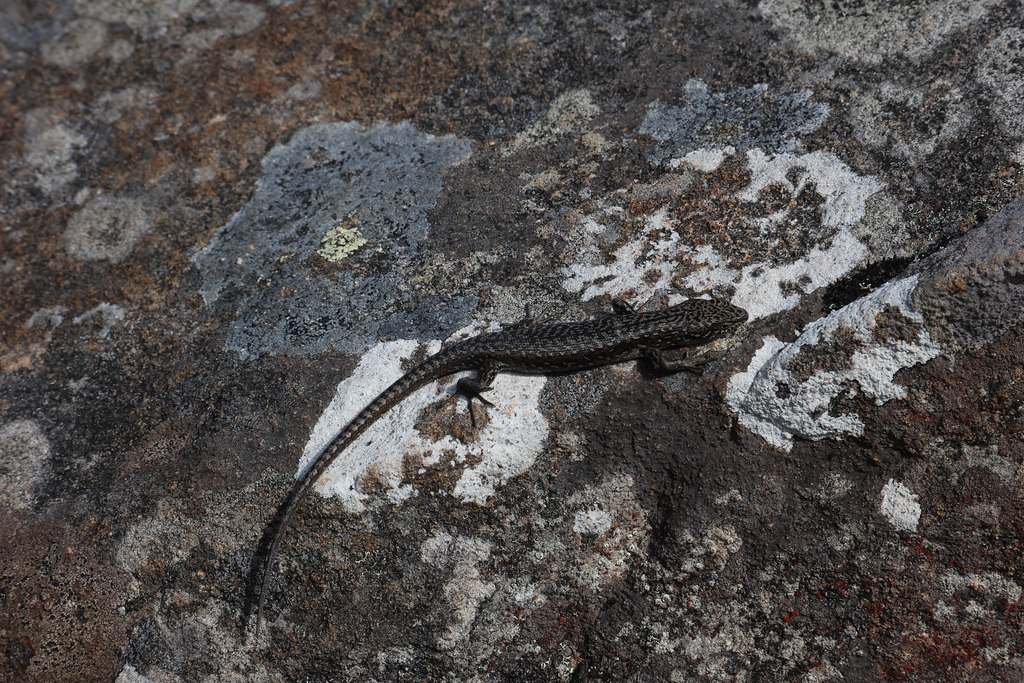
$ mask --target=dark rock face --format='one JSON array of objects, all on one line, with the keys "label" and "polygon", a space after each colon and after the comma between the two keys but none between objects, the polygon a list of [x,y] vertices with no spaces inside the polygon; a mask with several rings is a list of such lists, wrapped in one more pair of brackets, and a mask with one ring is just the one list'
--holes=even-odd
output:
[{"label": "dark rock face", "polygon": [[[1023,677],[1024,427],[1024,102],[1019,57],[1024,40],[1019,4],[986,0],[898,3],[417,4],[65,1],[0,6],[0,679],[7,680],[710,681],[1015,680]],[[385,386],[442,343],[529,315],[541,320],[608,314],[613,295],[651,307],[702,294],[727,298],[751,314],[737,334],[715,343],[701,374],[661,375],[644,363],[549,377],[500,375],[476,426],[446,381],[412,394],[342,455],[299,511],[267,586],[267,621],[256,639],[249,610],[266,531],[302,465]]]}]

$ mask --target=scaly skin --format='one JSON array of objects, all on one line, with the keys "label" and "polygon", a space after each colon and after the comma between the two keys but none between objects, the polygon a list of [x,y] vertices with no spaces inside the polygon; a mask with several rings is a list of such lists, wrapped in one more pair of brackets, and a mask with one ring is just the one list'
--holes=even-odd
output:
[{"label": "scaly skin", "polygon": [[312,461],[300,475],[281,513],[279,525],[269,549],[261,578],[255,632],[258,637],[267,592],[266,588],[281,542],[298,507],[314,484],[340,454],[383,414],[418,388],[430,382],[461,371],[477,370],[477,377],[460,380],[457,385],[460,393],[487,403],[480,394],[488,389],[498,371],[540,374],[574,371],[644,358],[669,371],[684,369],[688,364],[666,361],[661,352],[701,345],[726,335],[747,320],[747,312],[722,300],[692,299],[660,311],[638,312],[621,300],[614,301],[616,315],[582,321],[541,325],[523,324],[499,332],[482,334],[445,347],[410,370],[386,389],[354,418]]}]

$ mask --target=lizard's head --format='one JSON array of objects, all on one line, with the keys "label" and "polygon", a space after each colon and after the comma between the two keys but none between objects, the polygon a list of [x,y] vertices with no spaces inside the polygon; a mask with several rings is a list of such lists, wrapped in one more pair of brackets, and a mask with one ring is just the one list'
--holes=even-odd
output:
[{"label": "lizard's head", "polygon": [[724,336],[748,320],[747,311],[723,299],[690,299],[667,309],[680,316],[688,322],[694,324],[689,326],[691,336],[694,327],[698,327],[703,333],[698,335],[709,341]]}]

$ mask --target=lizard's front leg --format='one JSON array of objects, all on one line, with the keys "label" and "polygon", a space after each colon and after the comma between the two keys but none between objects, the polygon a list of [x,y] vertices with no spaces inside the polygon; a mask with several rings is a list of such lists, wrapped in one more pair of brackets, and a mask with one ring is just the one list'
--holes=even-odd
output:
[{"label": "lizard's front leg", "polygon": [[675,373],[682,371],[687,371],[699,375],[702,371],[702,366],[714,359],[713,355],[706,353],[696,357],[691,356],[691,348],[685,348],[682,358],[674,359],[667,358],[661,349],[654,347],[642,347],[640,350],[643,356],[659,369],[666,372]]},{"label": "lizard's front leg", "polygon": [[615,315],[632,315],[637,313],[634,305],[624,299],[617,297],[611,299],[611,304]]}]

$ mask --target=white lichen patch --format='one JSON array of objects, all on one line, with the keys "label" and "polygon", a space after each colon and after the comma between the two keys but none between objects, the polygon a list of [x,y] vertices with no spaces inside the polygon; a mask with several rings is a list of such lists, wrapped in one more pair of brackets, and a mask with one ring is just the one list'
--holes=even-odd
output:
[{"label": "white lichen patch", "polygon": [[[414,455],[423,467],[466,467],[451,493],[465,501],[483,504],[495,493],[496,488],[531,467],[547,436],[548,424],[539,410],[539,396],[546,380],[543,376],[524,376],[500,374],[487,396],[496,406],[488,410],[488,421],[478,429],[474,442],[464,443],[450,436],[433,441],[422,436],[413,427],[422,409],[440,399],[457,400],[461,411],[466,409],[465,399],[451,396],[456,378],[448,377],[419,389],[386,413],[340,455],[319,480],[315,489],[323,495],[337,495],[350,512],[364,511],[367,495],[360,490],[360,480],[369,475],[396,503],[416,493],[413,487],[403,483],[405,459]],[[352,418],[393,382],[404,374],[402,360],[411,356],[420,344],[414,341],[401,340],[379,344],[366,353],[353,374],[339,385],[335,396],[314,427],[299,466],[299,473],[304,471],[315,454],[321,451]],[[441,344],[435,342],[427,348],[428,353],[436,352]]]},{"label": "white lichen patch", "polygon": [[[898,370],[926,362],[939,354],[941,349],[931,338],[910,298],[918,282],[916,276],[892,282],[813,323],[792,344],[784,344],[773,337],[768,337],[746,370],[730,379],[726,399],[744,425],[778,447],[789,451],[795,434],[807,439],[839,438],[862,433],[863,421],[853,412],[833,414],[829,411],[835,400],[844,397],[854,398],[860,391],[875,400],[876,405],[906,396],[906,389],[893,381]],[[820,362],[806,359],[820,345],[834,345],[827,352],[828,366],[810,372],[806,367]],[[894,321],[899,330],[888,335],[882,326]]]},{"label": "white lichen patch", "polygon": [[[385,414],[354,443],[342,452],[319,480],[315,489],[321,494],[338,496],[349,511],[363,512],[366,495],[357,489],[358,478],[373,466],[379,479],[390,477],[391,489],[401,484],[402,461],[413,422],[420,409],[438,397],[437,384],[431,384],[416,391]],[[311,462],[355,416],[392,383],[405,373],[401,363],[417,350],[419,343],[410,339],[378,344],[365,354],[353,374],[339,385],[334,397],[315,425],[305,447],[296,476],[305,472]],[[435,353],[441,345],[436,342],[428,346],[427,353]]]},{"label": "white lichen patch", "polygon": [[141,674],[130,664],[126,664],[119,673],[114,683],[152,683],[152,679]]},{"label": "white lichen patch", "polygon": [[867,198],[884,188],[882,182],[871,176],[860,176],[851,170],[831,153],[819,151],[801,155],[786,153],[768,155],[757,149],[748,151],[746,157],[751,173],[750,183],[739,195],[740,199],[747,202],[757,202],[762,191],[771,186],[784,187],[794,199],[802,193],[807,186],[813,185],[816,192],[823,200],[821,224],[828,229],[854,225],[865,216]]},{"label": "white lichen patch", "polygon": [[[613,252],[611,261],[591,263],[582,262],[563,268],[564,276],[563,287],[569,292],[581,292],[581,299],[586,300],[607,294],[618,295],[627,291],[634,292],[637,301],[647,299],[670,282],[677,265],[673,259],[681,250],[680,237],[666,211],[662,209],[645,219],[643,232],[635,239],[627,242]],[[591,219],[584,223],[583,229],[595,235],[603,230],[603,226]],[[596,245],[587,260],[597,261],[600,257]]]},{"label": "white lichen patch", "polygon": [[[746,154],[751,173],[750,183],[737,197],[742,201],[752,203],[759,201],[761,192],[770,187],[785,188],[796,206],[797,197],[810,185],[822,199],[821,228],[834,232],[833,236],[810,249],[804,257],[787,264],[749,263],[738,271],[708,245],[686,249],[690,255],[687,260],[692,272],[683,279],[685,286],[702,291],[727,286],[735,289],[733,303],[747,309],[753,319],[796,307],[803,295],[833,283],[863,263],[869,251],[852,233],[851,228],[865,216],[867,200],[884,187],[876,178],[858,176],[832,154],[821,152],[799,155],[785,153],[768,156],[759,150],[752,150]],[[778,226],[791,219],[786,211],[751,221],[759,227],[763,237],[770,242]]]},{"label": "white lichen patch", "polygon": [[114,304],[106,303],[101,303],[81,315],[75,317],[72,321],[76,324],[81,325],[97,317],[102,321],[95,332],[95,336],[101,339],[106,339],[113,327],[124,320],[125,316],[125,309]]},{"label": "white lichen patch", "polygon": [[751,617],[744,613],[744,606],[739,604],[732,604],[725,606],[712,606],[703,622],[704,629],[683,640],[683,655],[691,662],[696,673],[703,678],[711,680],[730,680],[729,666],[736,657],[749,656],[757,647],[753,632],[750,626]]},{"label": "white lichen patch", "polygon": [[687,167],[705,173],[710,173],[718,169],[726,158],[736,154],[735,148],[731,146],[723,148],[701,148],[692,151],[681,157],[670,160],[669,165],[673,168]]},{"label": "white lichen patch", "polygon": [[68,310],[63,306],[58,305],[51,307],[44,307],[37,310],[30,316],[26,322],[26,327],[33,329],[39,327],[44,329],[53,330],[63,324],[65,314]]},{"label": "white lichen patch", "polygon": [[578,534],[595,534],[599,535],[604,534],[610,530],[612,525],[612,520],[610,515],[603,510],[596,508],[577,512],[574,518],[573,531]]},{"label": "white lichen patch", "polygon": [[918,501],[918,496],[902,483],[891,478],[882,489],[881,494],[880,513],[887,518],[897,530],[913,533],[917,531],[921,513],[921,507]]},{"label": "white lichen patch", "polygon": [[429,463],[432,458],[447,457],[447,453],[454,452],[459,459],[471,459],[480,461],[465,470],[452,493],[464,501],[483,505],[493,495],[498,487],[532,467],[547,437],[549,429],[548,422],[539,409],[540,394],[547,380],[542,376],[514,375],[499,375],[487,397],[497,406],[490,410],[490,419],[487,425],[479,431],[477,441],[469,444],[460,444],[449,436],[433,446],[425,461]]},{"label": "white lichen patch", "polygon": [[[790,231],[796,209],[810,188],[821,198],[820,224],[807,228],[822,233],[822,238],[803,256],[787,263],[754,262],[737,269],[711,245],[689,247],[680,237],[677,218],[663,207],[642,218],[643,228],[606,257],[609,224],[621,219],[622,207],[608,206],[583,218],[580,224],[581,251],[577,262],[563,268],[565,290],[580,293],[582,299],[626,293],[638,301],[652,297],[655,292],[678,284],[696,291],[734,290],[732,301],[757,318],[795,307],[804,294],[829,285],[864,263],[869,249],[853,235],[852,227],[866,216],[868,200],[884,187],[876,178],[857,175],[833,155],[825,152],[767,154],[755,148],[744,155],[751,174],[750,183],[735,196],[739,202],[757,204],[766,188],[781,189],[790,195],[789,207],[766,217],[745,219],[749,225],[756,228],[766,249],[784,239],[783,228]],[[727,149],[700,149],[681,158],[692,170],[715,169],[723,162]],[[609,201],[628,201],[629,193],[611,194]]]},{"label": "white lichen patch", "polygon": [[421,557],[424,562],[447,571],[452,577],[444,587],[444,596],[453,608],[452,620],[446,633],[438,638],[438,646],[443,650],[452,650],[468,641],[481,604],[495,592],[495,584],[484,579],[478,566],[490,559],[491,543],[464,536],[455,537],[442,531],[436,533],[424,543],[421,549]]},{"label": "white lichen patch", "polygon": [[51,453],[50,442],[34,420],[23,419],[8,422],[0,427],[0,505],[16,509],[26,509],[30,506],[36,487],[40,484]]}]

